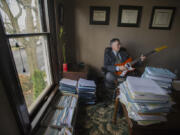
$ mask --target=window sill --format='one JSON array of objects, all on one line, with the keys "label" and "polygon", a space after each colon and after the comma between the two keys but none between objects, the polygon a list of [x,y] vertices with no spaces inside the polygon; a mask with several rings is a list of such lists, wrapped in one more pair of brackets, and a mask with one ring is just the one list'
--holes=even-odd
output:
[{"label": "window sill", "polygon": [[32,130],[33,129],[34,129],[43,115],[45,111],[48,107],[48,106],[52,100],[56,93],[58,89],[58,86],[56,86],[52,91],[45,102],[44,103],[42,107],[41,105],[41,108],[36,115],[31,123]]}]

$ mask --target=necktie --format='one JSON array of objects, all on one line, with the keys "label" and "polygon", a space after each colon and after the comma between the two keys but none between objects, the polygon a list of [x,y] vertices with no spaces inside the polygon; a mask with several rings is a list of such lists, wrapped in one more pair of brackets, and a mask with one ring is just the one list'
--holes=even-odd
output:
[{"label": "necktie", "polygon": [[116,64],[120,64],[121,62],[121,58],[119,57],[119,53],[117,53],[116,56]]}]

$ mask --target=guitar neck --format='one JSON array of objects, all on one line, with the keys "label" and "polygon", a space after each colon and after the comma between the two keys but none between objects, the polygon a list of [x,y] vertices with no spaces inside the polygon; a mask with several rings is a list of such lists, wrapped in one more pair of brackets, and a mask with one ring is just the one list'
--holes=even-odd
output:
[{"label": "guitar neck", "polygon": [[[142,58],[137,58],[130,63],[132,65],[133,65],[140,61],[141,59]],[[151,51],[145,54],[144,56],[148,57],[149,56],[156,52],[154,49],[153,51]]]}]

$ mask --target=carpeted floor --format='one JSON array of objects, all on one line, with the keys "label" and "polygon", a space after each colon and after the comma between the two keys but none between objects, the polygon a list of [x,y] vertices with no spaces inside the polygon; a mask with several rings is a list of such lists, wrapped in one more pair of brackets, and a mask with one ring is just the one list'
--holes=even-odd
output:
[{"label": "carpeted floor", "polygon": [[117,123],[115,126],[112,122],[113,113],[114,109],[114,103],[112,100],[113,92],[114,91],[109,89],[107,90],[106,90],[101,87],[99,88],[98,89],[97,94],[98,100],[96,105],[80,105],[78,109],[78,114],[77,118],[76,127],[75,132],[76,130],[76,135],[128,135],[128,126],[125,117],[118,117],[117,119]]}]

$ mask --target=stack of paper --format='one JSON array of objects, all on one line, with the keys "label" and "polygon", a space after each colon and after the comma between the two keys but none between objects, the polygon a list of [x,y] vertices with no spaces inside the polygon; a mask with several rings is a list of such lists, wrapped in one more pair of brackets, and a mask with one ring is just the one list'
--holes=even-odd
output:
[{"label": "stack of paper", "polygon": [[76,107],[77,103],[77,98],[73,96],[69,95],[65,96],[62,96],[60,99],[60,100],[57,105],[58,108],[65,108],[69,107],[73,108]]},{"label": "stack of paper", "polygon": [[169,96],[165,90],[163,89],[152,80],[144,78],[132,77],[128,76],[125,82],[119,85],[120,91],[120,101],[125,105],[128,112],[128,116],[132,119],[138,122],[138,124],[143,125],[147,125],[164,121],[166,121],[166,117],[165,117],[170,110],[172,103]]},{"label": "stack of paper", "polygon": [[69,93],[76,94],[77,93],[76,88],[77,85],[77,81],[63,78],[60,82],[60,87],[59,88],[61,92],[65,93]]},{"label": "stack of paper", "polygon": [[75,108],[65,108],[63,109],[57,109],[54,114],[53,119],[52,117],[50,125],[54,127],[66,127],[71,128],[72,126],[72,121]]},{"label": "stack of paper", "polygon": [[65,127],[61,129],[57,129],[49,127],[48,126],[47,130],[46,130],[44,135],[72,135],[72,131],[69,130],[71,129],[65,128]]},{"label": "stack of paper", "polygon": [[67,128],[62,128],[59,133],[58,135],[72,135],[72,132]]},{"label": "stack of paper", "polygon": [[142,78],[146,78],[154,80],[159,86],[167,90],[167,92],[171,92],[172,80],[176,78],[176,75],[167,69],[159,68],[151,67],[147,67],[146,66],[145,71],[142,76]]},{"label": "stack of paper", "polygon": [[72,95],[65,95],[61,97],[56,106],[57,110],[55,110],[55,113],[54,113],[50,123],[51,126],[56,127],[65,127],[72,128],[72,122],[74,114],[74,112],[76,108],[78,100],[77,97],[76,97]]},{"label": "stack of paper", "polygon": [[80,78],[78,82],[78,89],[79,99],[80,103],[89,104],[95,104],[96,100],[96,85],[94,81],[90,80],[88,80]]}]

